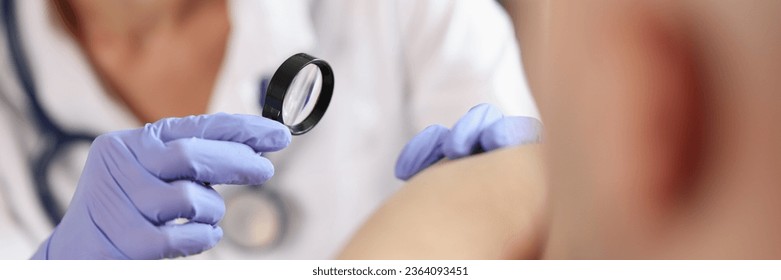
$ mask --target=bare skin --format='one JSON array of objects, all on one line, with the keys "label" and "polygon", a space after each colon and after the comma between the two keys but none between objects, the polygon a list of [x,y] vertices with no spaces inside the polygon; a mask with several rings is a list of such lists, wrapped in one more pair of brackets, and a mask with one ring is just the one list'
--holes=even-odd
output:
[{"label": "bare skin", "polygon": [[446,162],[431,167],[423,173],[417,175],[379,210],[369,220],[355,236],[339,257],[345,259],[480,259],[531,258],[539,256],[543,225],[545,194],[540,146],[535,145],[504,149],[466,159]]},{"label": "bare skin", "polygon": [[225,0],[174,0],[152,1],[94,0],[63,0],[53,2],[53,7],[61,14],[65,24],[82,47],[107,91],[126,104],[141,122],[152,122],[165,117],[176,117],[205,113],[222,63],[230,30],[227,6]]}]

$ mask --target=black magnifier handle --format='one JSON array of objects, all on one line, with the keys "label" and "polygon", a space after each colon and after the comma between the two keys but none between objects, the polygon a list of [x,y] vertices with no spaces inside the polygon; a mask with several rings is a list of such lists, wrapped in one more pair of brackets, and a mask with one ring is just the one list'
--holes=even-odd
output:
[{"label": "black magnifier handle", "polygon": [[[324,115],[330,103],[334,87],[334,79],[333,72],[329,64],[325,61],[304,53],[300,53],[290,57],[277,69],[269,83],[263,105],[262,116],[279,122],[286,125],[290,128],[292,135],[298,135],[303,134],[311,130],[321,119]],[[313,108],[311,112],[303,121],[291,125],[287,125],[284,119],[283,108],[286,96],[297,75],[307,66],[311,64],[319,68],[322,79],[321,89]]]}]

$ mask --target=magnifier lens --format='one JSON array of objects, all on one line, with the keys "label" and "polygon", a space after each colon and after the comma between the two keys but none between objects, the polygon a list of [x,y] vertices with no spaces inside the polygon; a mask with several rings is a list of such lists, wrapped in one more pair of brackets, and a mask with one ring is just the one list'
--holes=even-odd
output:
[{"label": "magnifier lens", "polygon": [[333,71],[327,62],[304,53],[300,53],[292,56],[282,63],[268,83],[266,93],[263,98],[263,117],[277,121],[289,127],[292,135],[300,135],[309,131],[321,120],[327,109],[332,97],[334,86],[334,78]]},{"label": "magnifier lens", "polygon": [[285,125],[292,126],[297,125],[304,121],[311,113],[321,92],[322,84],[322,75],[319,68],[313,64],[309,64],[297,73],[287,91],[282,104],[282,118]]}]

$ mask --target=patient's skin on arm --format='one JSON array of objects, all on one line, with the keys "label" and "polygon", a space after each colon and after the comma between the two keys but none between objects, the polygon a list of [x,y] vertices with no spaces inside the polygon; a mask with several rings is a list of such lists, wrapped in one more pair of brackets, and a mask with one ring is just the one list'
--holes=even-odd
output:
[{"label": "patient's skin on arm", "polygon": [[543,208],[545,197],[540,149],[539,144],[503,149],[462,159],[440,163],[415,176],[370,219],[357,233],[338,258],[344,259],[480,259],[535,258],[540,251]]}]

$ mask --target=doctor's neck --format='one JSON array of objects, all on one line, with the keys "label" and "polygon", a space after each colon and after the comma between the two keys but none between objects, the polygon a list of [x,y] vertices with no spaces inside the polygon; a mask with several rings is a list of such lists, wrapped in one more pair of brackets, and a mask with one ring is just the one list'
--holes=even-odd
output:
[{"label": "doctor's neck", "polygon": [[116,38],[121,37],[138,39],[144,35],[165,28],[174,28],[186,21],[193,11],[204,4],[221,0],[138,0],[134,1],[118,0],[52,0],[53,7],[62,18],[73,35],[82,39],[86,37],[111,37]]},{"label": "doctor's neck", "polygon": [[166,117],[184,116],[205,113],[222,63],[230,31],[230,22],[226,0],[51,0],[49,8],[80,46],[107,94],[114,96],[129,108],[141,123],[150,122]]}]

